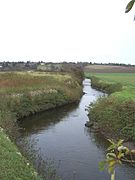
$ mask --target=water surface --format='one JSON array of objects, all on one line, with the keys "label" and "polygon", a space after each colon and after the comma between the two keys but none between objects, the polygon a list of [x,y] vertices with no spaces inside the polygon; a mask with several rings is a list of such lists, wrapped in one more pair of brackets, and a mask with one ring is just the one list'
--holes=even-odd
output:
[{"label": "water surface", "polygon": [[[27,151],[27,149],[32,148],[36,154],[35,162],[35,166],[39,167],[41,159],[44,160],[49,159],[53,160],[56,170],[57,174],[61,176],[63,180],[110,180],[110,177],[107,172],[100,172],[98,168],[98,163],[104,159],[104,155],[106,147],[106,142],[104,138],[100,134],[96,134],[90,131],[90,129],[86,128],[84,124],[88,121],[87,113],[86,109],[90,103],[96,101],[98,97],[103,96],[103,93],[91,88],[90,84],[90,80],[85,79],[83,83],[84,87],[84,94],[81,99],[79,104],[74,104],[65,106],[29,117],[25,118],[21,126],[24,128],[19,142],[23,148]],[[117,180],[131,180],[135,179],[135,170],[132,166],[124,165],[116,170],[116,174]],[[25,139],[27,139],[27,143],[25,145],[20,143]],[[44,174],[44,168],[41,172]]]}]

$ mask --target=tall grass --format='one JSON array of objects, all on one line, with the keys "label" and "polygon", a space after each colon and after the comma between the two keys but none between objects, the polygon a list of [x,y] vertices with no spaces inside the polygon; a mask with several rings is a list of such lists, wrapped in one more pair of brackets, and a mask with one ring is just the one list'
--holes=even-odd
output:
[{"label": "tall grass", "polygon": [[[13,179],[26,179],[33,180],[39,178],[34,171],[32,167],[21,154],[19,159],[18,153],[19,153],[14,143],[10,141],[5,141],[5,137],[9,137],[13,140],[17,135],[17,120],[34,113],[52,108],[66,104],[74,102],[79,101],[82,94],[82,86],[81,84],[82,80],[77,73],[72,72],[68,73],[58,73],[24,72],[5,73],[0,73],[0,129],[3,128],[4,130],[0,135],[0,156],[1,160],[0,167],[2,169],[0,173],[0,179],[4,180]],[[9,135],[5,135],[5,133]]]},{"label": "tall grass", "polygon": [[[81,84],[82,80],[79,76],[73,73],[53,73],[33,72],[29,73],[25,72],[11,72],[7,73],[0,73],[0,99],[1,97],[0,106],[0,110],[1,120],[0,125],[5,129],[10,132],[12,128],[9,128],[8,124],[11,124],[11,126],[14,126],[14,119],[19,119],[21,118],[37,112],[42,111],[69,103],[78,101],[80,99],[82,92],[82,88]],[[11,118],[10,119],[8,114],[11,114]],[[9,119],[11,123],[7,123],[5,122],[9,122]],[[3,116],[7,116],[6,118]]]}]

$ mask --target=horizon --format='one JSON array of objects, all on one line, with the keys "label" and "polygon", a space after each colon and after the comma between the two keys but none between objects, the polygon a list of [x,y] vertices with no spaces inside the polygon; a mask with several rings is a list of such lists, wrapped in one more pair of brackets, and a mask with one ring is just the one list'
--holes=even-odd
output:
[{"label": "horizon", "polygon": [[86,63],[88,63],[90,65],[105,65],[109,66],[107,65],[114,66],[135,66],[135,64],[131,64],[121,63],[112,63],[114,62],[102,63],[103,62],[98,63],[91,61],[75,61],[77,62],[71,61],[67,62],[65,61],[57,62],[47,61],[47,62],[40,60],[42,61],[32,61],[28,60],[30,61],[0,61],[0,63],[43,63],[47,64],[50,63],[55,64],[66,63],[70,63],[68,64],[73,63],[78,64],[79,63],[83,63],[81,64]]}]

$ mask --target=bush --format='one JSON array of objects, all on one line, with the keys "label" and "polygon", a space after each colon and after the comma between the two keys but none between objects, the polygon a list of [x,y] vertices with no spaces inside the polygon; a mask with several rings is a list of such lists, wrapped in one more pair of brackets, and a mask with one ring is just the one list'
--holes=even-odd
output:
[{"label": "bush", "polygon": [[89,118],[91,119],[89,120],[97,123],[99,127],[102,132],[109,136],[114,137],[117,139],[119,138],[123,138],[135,140],[135,101],[130,99],[125,101],[121,100],[121,99],[111,96],[109,97],[101,98],[95,103],[91,105],[90,109]]}]

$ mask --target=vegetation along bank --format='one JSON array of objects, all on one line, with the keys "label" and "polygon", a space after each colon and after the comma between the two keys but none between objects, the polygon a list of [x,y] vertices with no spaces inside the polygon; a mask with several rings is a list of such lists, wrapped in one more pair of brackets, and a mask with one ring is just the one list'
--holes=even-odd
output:
[{"label": "vegetation along bank", "polygon": [[0,156],[1,160],[0,167],[1,170],[0,175],[0,179],[6,180],[13,179],[24,179],[28,180],[32,179],[41,179],[34,170],[30,164],[21,154],[15,144],[13,140],[17,135],[17,120],[34,113],[42,111],[59,106],[70,103],[79,101],[82,94],[82,75],[76,71],[76,72],[51,73],[39,72],[4,72],[0,73],[0,100],[1,98],[0,105]]},{"label": "vegetation along bank", "polygon": [[114,138],[117,139],[122,138],[129,141],[129,140],[134,141],[135,141],[135,73],[91,73],[85,72],[85,76],[91,79],[92,87],[105,92],[109,94],[109,96],[100,98],[95,103],[91,104],[89,109],[90,111],[89,115],[90,121],[87,125],[95,127],[96,129],[97,130],[101,132],[106,136],[110,138]]}]

